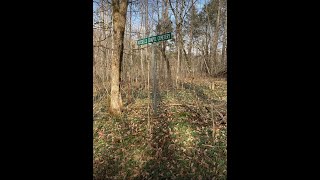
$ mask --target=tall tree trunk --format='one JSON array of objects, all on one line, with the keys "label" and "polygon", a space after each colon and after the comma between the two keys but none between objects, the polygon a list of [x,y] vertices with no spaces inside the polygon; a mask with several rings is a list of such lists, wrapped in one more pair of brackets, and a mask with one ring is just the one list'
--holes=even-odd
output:
[{"label": "tall tree trunk", "polygon": [[206,26],[206,31],[205,42],[203,43],[204,49],[204,59],[207,69],[207,74],[211,74],[211,71],[214,71],[211,69],[209,69],[210,63],[208,66],[207,62],[207,60],[209,64],[209,47],[208,32],[208,26]]},{"label": "tall tree trunk", "polygon": [[193,42],[193,27],[195,19],[195,9],[194,0],[192,0],[191,3],[192,3],[191,12],[191,20],[190,27],[189,36],[190,40],[188,50],[188,54],[190,58],[191,55],[192,48]]},{"label": "tall tree trunk", "polygon": [[[141,71],[142,83],[142,87],[145,88],[146,88],[147,85],[146,84],[144,70],[144,62],[143,57],[144,59],[143,50],[141,47],[140,52],[140,61]],[[142,30],[143,24],[143,13],[141,13],[141,19],[140,30]],[[139,32],[140,38],[138,39],[140,39],[145,36],[145,29],[143,34],[142,32],[142,36],[140,31],[140,34]]]},{"label": "tall tree trunk", "polygon": [[[148,20],[149,19],[148,16],[149,16],[148,13],[148,0],[146,0],[145,3],[146,8],[145,13],[145,33],[144,37],[150,36],[149,35]],[[149,72],[150,68],[149,66],[150,64],[148,58],[148,45],[146,45],[145,50],[145,60],[146,60],[148,64],[147,63],[148,69],[148,83],[145,85],[147,85],[146,90],[147,88],[149,93],[150,92],[149,89],[150,88],[149,85],[150,78],[149,80],[150,74],[150,70]]]},{"label": "tall tree trunk", "polygon": [[132,7],[132,3],[130,3],[129,10],[129,21],[127,25],[125,26],[129,26],[129,30],[128,30],[125,32],[130,35],[127,37],[128,41],[128,46],[130,59],[129,62],[122,64],[126,65],[126,70],[125,68],[123,69],[127,74],[127,81],[125,81],[127,85],[127,90],[126,97],[129,104],[131,101],[131,90],[132,84],[134,77],[132,73],[134,70],[132,51],[132,47],[131,43],[132,41],[131,37],[132,27],[131,23]]},{"label": "tall tree trunk", "polygon": [[[181,54],[183,47],[182,25],[183,21],[182,14],[184,10],[184,7],[185,1],[180,1],[182,5],[179,7],[178,1],[175,2],[175,6],[176,12],[174,9],[172,5],[171,0],[169,0],[169,3],[172,10],[174,17],[175,15],[176,33],[176,37],[175,37],[177,49],[177,62],[176,81],[176,85],[178,88],[178,84],[180,73],[183,70],[181,60],[182,54]],[[184,50],[183,52],[185,52]]]},{"label": "tall tree trunk", "polygon": [[223,62],[224,66],[226,66],[227,60],[226,52],[227,50],[226,51],[227,47],[227,12],[225,9],[224,17],[225,19],[224,24],[224,28],[223,41],[222,54],[222,58],[221,58]]},{"label": "tall tree trunk", "polygon": [[226,23],[225,25],[225,30],[224,28],[225,33],[224,31],[223,41],[222,54],[222,58],[221,58],[223,62],[223,63],[225,66],[227,61],[226,60],[226,54],[227,40],[227,34]]},{"label": "tall tree trunk", "polygon": [[[168,85],[171,86],[172,84],[171,70],[170,65],[169,59],[167,57],[165,52],[166,48],[166,41],[164,41],[160,44],[162,44],[161,49],[161,53],[162,57],[166,64],[167,80]],[[166,33],[165,31],[168,26],[169,26],[168,11],[168,0],[163,0],[163,2],[165,9],[163,12],[163,23],[165,27],[162,26],[162,33]]]},{"label": "tall tree trunk", "polygon": [[191,3],[192,3],[191,12],[191,18],[190,22],[191,20],[189,35],[190,40],[188,48],[188,55],[190,59],[192,59],[191,65],[192,67],[192,73],[194,78],[195,67],[194,62],[194,60],[192,56],[193,40],[193,28],[196,15],[196,11],[194,3],[194,0],[192,0]]},{"label": "tall tree trunk", "polygon": [[213,40],[213,44],[212,44],[213,46],[212,55],[213,53],[212,58],[213,56],[212,60],[213,60],[212,66],[212,70],[213,70],[215,71],[212,71],[213,75],[215,74],[213,73],[217,73],[216,72],[214,69],[216,69],[215,65],[216,66],[218,62],[219,57],[218,59],[218,55],[217,50],[218,42],[220,27],[220,0],[217,0],[217,14],[215,26]]},{"label": "tall tree trunk", "polygon": [[120,115],[121,113],[122,101],[120,90],[121,74],[121,67],[123,55],[123,45],[124,33],[126,21],[126,16],[128,3],[127,0],[122,0],[121,2],[118,0],[112,0],[112,7],[113,13],[112,11],[114,29],[113,27],[114,41],[114,51],[112,59],[111,68],[111,88],[110,109],[110,113],[114,115]]},{"label": "tall tree trunk", "polygon": [[[176,87],[179,88],[178,86],[180,70],[181,60],[180,45],[179,41],[180,43],[180,34],[179,32],[180,28],[179,19],[180,21],[180,17],[181,16],[177,15],[180,14],[180,11],[178,11],[176,12],[179,14],[175,14],[177,13],[174,13],[176,22],[176,37],[177,53],[177,64],[176,81]],[[176,2],[176,10],[180,9],[179,8],[178,2],[176,0],[175,4]]]},{"label": "tall tree trunk", "polygon": [[180,49],[184,56],[184,68],[183,73],[184,71],[184,76],[185,78],[188,71],[188,74],[191,70],[191,65],[189,57],[186,52],[183,39],[183,33],[182,31],[184,22],[183,17],[182,11],[183,12],[184,12],[185,6],[185,0],[183,0],[182,3],[181,8],[181,12],[179,14],[179,20],[180,18],[179,23],[180,23],[178,31],[179,35]]}]

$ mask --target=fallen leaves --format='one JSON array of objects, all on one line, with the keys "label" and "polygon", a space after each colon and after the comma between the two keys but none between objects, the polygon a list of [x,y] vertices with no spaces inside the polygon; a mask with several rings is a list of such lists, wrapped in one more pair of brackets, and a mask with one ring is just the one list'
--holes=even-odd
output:
[{"label": "fallen leaves", "polygon": [[[147,106],[148,102],[147,99],[138,99],[127,106],[122,117],[117,119],[112,119],[104,110],[100,108],[100,104],[95,104],[95,113],[94,117],[99,120],[94,120],[94,177],[109,177],[109,179],[156,179],[160,177],[164,179],[213,179],[225,179],[226,175],[227,147],[226,141],[227,137],[226,131],[226,116],[227,112],[225,99],[226,95],[226,90],[223,84],[215,87],[216,93],[202,87],[198,87],[189,89],[181,90],[176,93],[171,92],[165,93],[162,101],[159,107],[159,112],[158,116],[150,118],[151,133],[148,132],[147,123],[148,118]],[[215,105],[214,117],[220,121],[225,123],[217,123],[215,127],[217,133],[214,142],[212,138],[212,120],[210,108],[205,108],[211,106],[213,101]]]}]

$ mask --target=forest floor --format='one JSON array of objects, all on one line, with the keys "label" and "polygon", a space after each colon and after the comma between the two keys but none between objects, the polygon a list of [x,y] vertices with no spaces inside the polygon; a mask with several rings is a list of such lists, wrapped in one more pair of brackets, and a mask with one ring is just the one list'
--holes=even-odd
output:
[{"label": "forest floor", "polygon": [[[148,106],[149,100],[146,92],[137,91],[133,92],[134,100],[127,104],[124,97],[125,107],[121,117],[115,118],[109,115],[106,106],[108,98],[96,98],[94,102],[94,120],[93,125],[94,141],[94,145],[93,149],[94,155],[93,163],[94,179],[98,180],[107,179],[223,179],[227,179],[227,81],[216,81],[214,90],[199,83],[184,83],[182,88],[169,91],[165,90],[161,90],[157,115],[148,114]],[[213,119],[215,124],[213,129]]]}]

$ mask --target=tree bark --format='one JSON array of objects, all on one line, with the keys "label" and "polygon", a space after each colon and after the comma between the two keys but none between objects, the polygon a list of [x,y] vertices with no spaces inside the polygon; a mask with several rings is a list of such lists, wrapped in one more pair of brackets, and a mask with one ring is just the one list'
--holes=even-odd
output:
[{"label": "tree bark", "polygon": [[[169,59],[167,57],[165,52],[166,48],[166,41],[163,41],[162,44],[161,49],[161,53],[162,57],[166,64],[167,82],[170,87],[172,84],[171,69]],[[167,26],[169,26],[168,11],[168,0],[164,0],[163,2],[165,9],[163,12],[163,24],[165,27],[165,29],[162,25],[162,33],[166,33],[165,31]]]},{"label": "tree bark", "polygon": [[224,28],[223,41],[222,54],[222,58],[221,58],[223,62],[224,66],[226,66],[227,60],[226,56],[227,58],[226,50],[227,52],[227,11],[225,10],[224,18],[225,18],[224,24]]},{"label": "tree bark", "polygon": [[113,30],[114,51],[111,64],[111,88],[110,109],[110,113],[114,115],[121,115],[122,101],[120,90],[121,75],[121,67],[123,56],[123,45],[124,33],[126,21],[126,17],[128,2],[125,0],[119,1],[121,0],[113,0],[112,2],[112,6],[113,26],[114,24]]},{"label": "tree bark", "polygon": [[214,32],[213,41],[213,49],[212,54],[213,52],[213,56],[212,61],[213,59],[212,67],[212,71],[213,75],[216,73],[215,68],[216,70],[216,66],[218,62],[217,53],[218,55],[217,50],[218,42],[220,27],[220,0],[216,0],[218,1],[217,4],[218,4],[217,11],[217,15]]}]

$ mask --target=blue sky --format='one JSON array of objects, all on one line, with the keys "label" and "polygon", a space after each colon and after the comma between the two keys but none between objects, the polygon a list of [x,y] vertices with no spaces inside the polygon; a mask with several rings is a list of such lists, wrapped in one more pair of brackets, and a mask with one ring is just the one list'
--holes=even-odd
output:
[{"label": "blue sky", "polygon": [[[138,12],[133,14],[132,19],[132,23],[133,29],[138,29],[141,23],[141,16],[140,12],[141,12],[139,8],[137,7],[133,10],[137,10]],[[200,11],[205,3],[206,2],[210,1],[208,0],[194,0],[196,5],[197,11]],[[149,12],[149,21],[150,23],[151,13],[151,5],[155,2],[157,2],[154,0],[148,0],[148,3],[150,7]],[[173,16],[172,12],[169,6],[169,17],[170,17],[172,22],[176,21],[175,20],[174,16]],[[98,7],[97,3],[93,3],[93,10],[94,10]],[[157,20],[157,15],[154,15],[154,19]],[[172,0],[173,6],[175,6],[174,4],[175,0]],[[160,6],[161,4],[161,0],[159,0]],[[94,0],[97,2],[99,2],[99,0]],[[128,11],[130,8],[131,7],[128,7]],[[129,16],[129,13],[128,14]]]},{"label": "blue sky", "polygon": [[[194,0],[197,2],[195,2],[197,10],[200,11],[205,3],[206,1],[208,2],[209,0]],[[94,11],[97,7],[98,6],[97,3],[93,3],[93,9]],[[155,0],[150,0],[148,1],[149,5],[155,2],[153,1]],[[136,18],[139,22],[140,17],[141,16],[137,15]],[[169,7],[169,14],[173,14],[172,13]],[[172,2],[173,4],[175,0],[172,0]],[[96,0],[96,2],[99,2],[99,0]],[[172,17],[172,20],[174,20],[174,17]],[[128,9],[129,11],[129,6]],[[161,0],[160,1],[161,3]],[[174,4],[173,5],[174,7]]]},{"label": "blue sky", "polygon": [[[137,10],[138,12],[133,14],[132,17],[132,26],[133,32],[138,29],[141,31],[140,27],[141,21],[141,13],[140,9],[137,8],[133,10]],[[196,7],[198,12],[200,11],[205,3],[209,1],[210,0],[193,0],[196,1]],[[174,21],[175,23],[174,17],[170,8],[169,6],[169,15],[173,23]],[[148,3],[150,6],[151,7],[152,3],[156,2],[154,1],[156,0],[148,0]],[[97,7],[97,4],[95,3],[93,3],[93,9],[94,11]],[[138,40],[138,37],[136,33],[133,33],[133,38],[137,38]],[[152,18],[151,17],[151,8],[149,10],[149,18]],[[175,6],[174,4],[175,0],[172,0],[173,6],[173,7]],[[154,15],[154,17],[157,21],[157,15]],[[128,11],[130,8],[131,7],[128,7]],[[160,2],[161,5],[161,0],[159,0]],[[129,16],[129,13],[126,14]],[[98,0],[97,0],[95,1],[100,1]],[[149,20],[150,23],[150,19]],[[174,29],[173,31],[175,31]]]},{"label": "blue sky", "polygon": [[[206,1],[208,2],[209,0],[197,0],[196,2],[198,6],[197,8],[201,8],[205,2]],[[93,3],[93,9],[96,9],[97,5],[96,3]],[[99,0],[96,0],[96,2],[99,2]],[[174,2],[173,0],[172,2]]]}]

